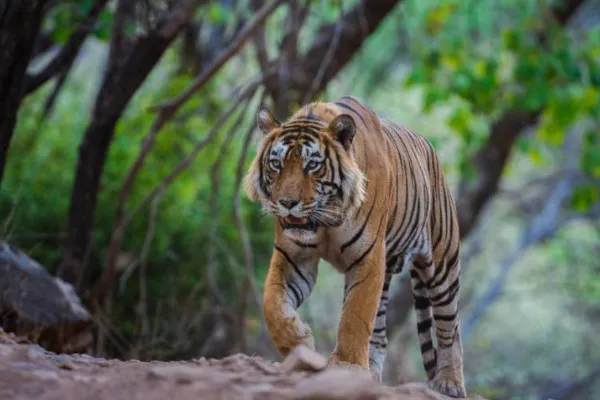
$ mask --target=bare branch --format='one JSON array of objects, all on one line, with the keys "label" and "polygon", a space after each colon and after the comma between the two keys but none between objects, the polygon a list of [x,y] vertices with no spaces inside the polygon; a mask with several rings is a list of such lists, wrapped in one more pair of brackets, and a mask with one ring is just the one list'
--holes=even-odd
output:
[{"label": "bare branch", "polygon": [[[565,216],[564,205],[578,181],[566,175],[552,188],[549,194],[544,194],[545,200],[542,207],[529,221],[523,231],[515,249],[502,260],[498,275],[476,302],[473,311],[467,317],[462,326],[463,343],[467,343],[474,326],[483,316],[494,302],[501,296],[510,272],[520,259],[523,253],[530,248],[550,239],[565,225],[568,220]],[[563,163],[569,169],[577,168],[580,152],[580,140],[583,130],[576,127],[570,135],[573,140],[567,140],[564,151],[565,157]]]},{"label": "bare branch", "polygon": [[194,148],[172,171],[153,191],[142,200],[126,221],[128,222],[137,212],[151,201],[162,190],[166,188],[184,171],[190,166],[199,152],[203,149],[213,140],[220,129],[227,121],[244,100],[252,96],[262,82],[262,78],[254,81],[247,85],[245,89],[241,92],[236,100],[219,118],[215,123],[207,135],[203,139],[198,142]]},{"label": "bare branch", "polygon": [[307,53],[296,61],[292,72],[293,88],[303,93],[303,88],[310,87],[312,81],[321,67],[323,55],[327,53],[334,38],[339,25],[341,29],[339,41],[340,45],[335,48],[332,58],[335,62],[328,65],[324,70],[322,79],[317,88],[316,92],[321,91],[331,80],[352,58],[361,48],[369,34],[375,31],[383,20],[403,0],[361,0],[357,5],[343,14],[337,22],[322,26]]},{"label": "bare branch", "polygon": [[34,75],[27,75],[25,94],[28,94],[37,89],[54,76],[68,70],[74,61],[81,47],[89,33],[93,28],[100,13],[109,0],[95,0],[88,14],[83,21],[77,28],[70,37],[68,41],[60,51],[41,71]]},{"label": "bare branch", "polygon": [[215,271],[218,267],[217,258],[217,233],[219,225],[219,208],[218,197],[220,193],[220,171],[223,161],[228,153],[230,143],[234,135],[238,130],[240,124],[245,118],[251,99],[249,99],[228,131],[224,142],[217,158],[213,164],[210,171],[210,177],[212,188],[209,200],[209,206],[210,212],[213,217],[209,233],[208,266],[209,283],[211,290],[216,296],[221,306],[225,305],[226,301],[218,289],[218,285],[214,276]]},{"label": "bare branch", "polygon": [[284,0],[273,0],[272,2],[262,7],[253,18],[241,31],[236,40],[215,59],[192,83],[182,94],[175,98],[158,106],[158,116],[152,129],[158,131],[175,114],[179,107],[183,104],[198,90],[222,67],[225,62],[238,53],[241,48],[263,23],[266,19]]},{"label": "bare branch", "polygon": [[[192,16],[195,8],[205,0],[181,0],[159,20],[157,29],[135,36],[135,41],[125,38],[124,24],[130,14],[129,0],[123,0],[118,3],[107,68],[93,108],[91,121],[87,127],[79,149],[75,178],[69,208],[67,234],[58,274],[69,282],[81,282],[89,253],[96,204],[104,165],[117,123],[135,93],[176,36],[177,31],[169,31],[174,34],[168,37],[160,34],[165,32],[159,28],[165,24],[175,24],[181,30]],[[163,22],[172,15],[175,20]]]},{"label": "bare branch", "polygon": [[[184,171],[190,166],[199,152],[215,138],[220,129],[227,121],[243,101],[252,96],[262,81],[262,78],[251,83],[242,91],[234,103],[219,118],[215,123],[209,132],[202,140],[198,141],[193,150],[174,168],[170,174],[163,179],[144,199],[130,215],[125,215],[125,203],[131,189],[131,185],[145,157],[150,149],[150,145],[146,142],[150,137],[153,141],[156,134],[152,136],[152,131],[146,138],[142,146],[142,150],[132,169],[135,167],[135,171],[130,171],[122,187],[119,197],[117,219],[112,233],[103,276],[98,286],[98,296],[102,297],[106,295],[114,278],[116,258],[120,250],[124,232],[135,215],[152,200],[158,196]],[[142,156],[142,152],[144,152],[143,158],[139,161]]]},{"label": "bare branch", "polygon": [[[247,350],[246,336],[246,317],[248,305],[248,298],[251,292],[256,294],[258,290],[254,284],[254,256],[248,232],[241,214],[240,194],[241,184],[245,170],[245,163],[256,123],[253,122],[246,133],[242,149],[238,160],[233,196],[233,210],[236,227],[240,236],[244,252],[245,279],[241,292],[241,302],[239,312],[239,328],[241,331],[240,335],[241,351],[244,352]],[[265,97],[263,93],[256,112],[261,107]],[[258,307],[260,311],[263,308]]]},{"label": "bare branch", "polygon": [[331,63],[336,49],[338,47],[341,35],[341,25],[339,22],[336,26],[335,32],[330,45],[318,71],[309,89],[306,93],[302,101],[303,104],[309,102],[317,92],[318,89],[322,83],[325,72]]},{"label": "bare branch", "polygon": [[148,256],[154,237],[159,204],[162,197],[162,192],[153,200],[148,222],[148,229],[144,240],[140,257],[141,262],[140,263],[139,288],[140,292],[139,299],[138,313],[142,321],[141,334],[145,338],[150,332],[147,309],[147,290],[146,275]]},{"label": "bare branch", "polygon": [[[284,0],[276,0],[261,9],[254,18],[242,30],[235,41],[215,59],[194,81],[181,95],[171,101],[159,106],[157,116],[149,132],[143,140],[140,152],[129,171],[120,190],[117,205],[116,223],[112,233],[105,268],[105,276],[100,286],[103,292],[107,291],[106,280],[112,280],[116,258],[121,246],[123,232],[128,224],[125,217],[125,205],[130,193],[133,183],[153,146],[157,136],[168,120],[174,116],[178,108],[182,105],[220,69],[226,61],[236,54],[248,38],[280,4]],[[199,146],[193,153],[192,159],[214,137],[221,125],[218,123],[204,141],[199,142]],[[253,93],[263,79],[248,87]],[[232,109],[232,113],[244,98],[240,96]],[[180,165],[181,169],[173,175],[173,180],[186,166]],[[226,118],[221,123],[225,122],[230,116],[225,113]],[[157,188],[153,193],[159,193]]]},{"label": "bare branch", "polygon": [[42,119],[46,118],[50,115],[58,97],[63,88],[67,78],[70,70],[73,64],[70,64],[59,76],[56,82],[52,91],[44,103],[44,107],[42,115]]}]

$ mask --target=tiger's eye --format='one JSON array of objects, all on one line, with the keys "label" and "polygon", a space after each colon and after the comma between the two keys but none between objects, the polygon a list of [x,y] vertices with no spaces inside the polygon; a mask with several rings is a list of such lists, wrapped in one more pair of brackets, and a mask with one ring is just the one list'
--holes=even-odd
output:
[{"label": "tiger's eye", "polygon": [[279,169],[281,167],[281,163],[280,161],[276,159],[269,160],[271,168],[275,169]]},{"label": "tiger's eye", "polygon": [[310,170],[315,169],[318,165],[319,164],[315,161],[313,160],[308,163],[307,168]]}]

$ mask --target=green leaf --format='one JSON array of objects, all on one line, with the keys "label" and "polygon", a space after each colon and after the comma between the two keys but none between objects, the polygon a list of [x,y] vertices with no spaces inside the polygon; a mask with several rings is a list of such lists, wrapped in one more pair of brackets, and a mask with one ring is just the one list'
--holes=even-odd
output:
[{"label": "green leaf", "polygon": [[448,125],[457,133],[463,137],[469,132],[469,127],[473,118],[472,113],[465,107],[460,107],[455,110],[450,117],[448,121]]},{"label": "green leaf", "polygon": [[226,20],[226,16],[228,12],[221,4],[217,3],[211,3],[209,6],[207,16],[210,21],[214,23],[224,23]]},{"label": "green leaf", "polygon": [[424,102],[424,111],[427,112],[431,111],[432,107],[443,100],[447,99],[448,95],[442,88],[433,86],[427,89],[425,93]]},{"label": "green leaf", "polygon": [[594,178],[600,178],[600,133],[594,129],[586,133],[583,140],[583,148],[581,160],[581,167],[584,172]]},{"label": "green leaf", "polygon": [[113,20],[113,15],[108,9],[103,9],[100,13],[96,24],[94,28],[93,33],[98,39],[104,41],[108,41],[112,30]]},{"label": "green leaf", "polygon": [[571,198],[571,208],[575,211],[583,213],[587,211],[597,202],[600,197],[600,189],[597,185],[593,184],[584,184],[586,185],[581,185],[575,188],[574,192]]}]

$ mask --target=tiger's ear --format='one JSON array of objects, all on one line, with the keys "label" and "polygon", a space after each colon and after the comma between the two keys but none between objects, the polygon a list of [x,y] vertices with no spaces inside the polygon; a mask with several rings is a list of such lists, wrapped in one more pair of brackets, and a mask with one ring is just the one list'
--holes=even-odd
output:
[{"label": "tiger's ear", "polygon": [[332,133],[334,138],[347,150],[349,150],[351,144],[355,134],[356,130],[356,126],[353,119],[349,114],[343,114],[338,116],[330,122],[329,129]]},{"label": "tiger's ear", "polygon": [[264,133],[262,134],[267,134],[273,130],[281,125],[279,121],[275,119],[269,109],[265,107],[261,107],[257,114],[257,122],[259,129]]}]

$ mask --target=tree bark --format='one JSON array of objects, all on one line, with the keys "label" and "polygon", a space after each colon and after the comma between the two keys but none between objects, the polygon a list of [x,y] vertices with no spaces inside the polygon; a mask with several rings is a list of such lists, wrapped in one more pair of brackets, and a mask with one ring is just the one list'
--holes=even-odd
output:
[{"label": "tree bark", "polygon": [[[300,103],[309,89],[314,87],[314,96],[322,91],[327,85],[348,62],[359,52],[369,35],[373,33],[385,18],[403,0],[361,0],[358,4],[343,14],[338,21],[325,25],[321,27],[306,54],[296,56],[293,63],[288,66],[289,70],[275,75],[266,82],[267,89],[275,104],[277,117],[283,119],[289,117],[291,105],[295,103]],[[338,44],[333,47],[329,63],[326,56],[335,40]],[[285,85],[287,89],[283,94],[280,89],[282,78],[286,80]],[[315,78],[319,76],[320,80],[315,83]]]},{"label": "tree bark", "polygon": [[126,1],[120,3],[121,15],[117,15],[112,40],[108,66],[93,111],[91,121],[87,128],[80,146],[75,179],[71,197],[68,220],[67,240],[63,250],[63,256],[58,275],[68,282],[80,285],[88,255],[100,182],[109,146],[114,135],[116,124],[133,96],[174,38],[187,22],[202,0],[182,0],[178,6],[166,13],[152,30],[135,38],[132,42],[128,43],[123,37],[118,20],[127,18]]},{"label": "tree bark", "polygon": [[18,1],[6,0],[0,0],[0,146],[0,184],[1,184],[7,157],[8,150],[16,122],[17,113],[23,97],[26,72],[33,50],[40,27],[46,0],[22,0]]}]

